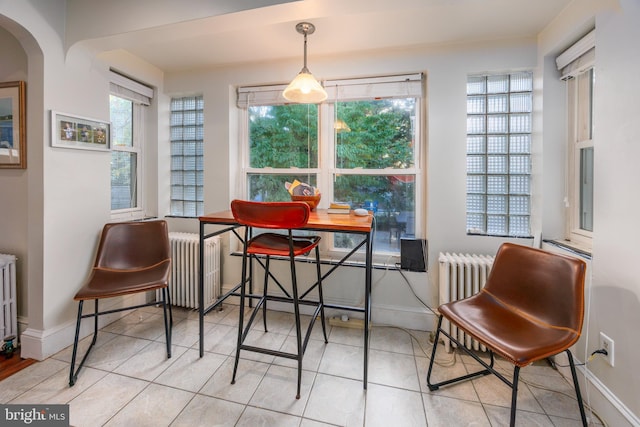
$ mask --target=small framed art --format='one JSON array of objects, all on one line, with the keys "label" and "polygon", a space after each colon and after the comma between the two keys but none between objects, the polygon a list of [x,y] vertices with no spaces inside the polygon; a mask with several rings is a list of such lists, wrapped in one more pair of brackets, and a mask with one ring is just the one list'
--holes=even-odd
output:
[{"label": "small framed art", "polygon": [[25,102],[26,90],[24,81],[0,82],[0,168],[7,168],[26,169],[26,115]]},{"label": "small framed art", "polygon": [[51,147],[57,147],[104,151],[109,151],[111,146],[110,123],[96,119],[72,115],[51,110],[51,116],[52,130]]}]

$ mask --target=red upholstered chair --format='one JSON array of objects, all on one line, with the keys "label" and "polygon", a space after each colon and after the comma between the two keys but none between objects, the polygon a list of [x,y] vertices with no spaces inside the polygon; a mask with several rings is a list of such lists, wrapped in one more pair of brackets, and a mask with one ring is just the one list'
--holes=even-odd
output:
[{"label": "red upholstered chair", "polygon": [[[293,230],[306,226],[310,213],[310,207],[305,202],[258,202],[233,200],[231,204],[232,213],[236,221],[245,226],[240,299],[240,309],[237,346],[232,381],[234,385],[238,366],[240,351],[244,350],[293,359],[298,361],[297,399],[300,398],[302,364],[303,356],[315,321],[320,315],[325,342],[327,341],[322,290],[320,262],[318,245],[320,236],[295,236]],[[268,300],[293,304],[297,344],[297,353],[289,353],[245,344],[244,342],[258,311],[262,307],[264,328],[267,332],[266,310]],[[297,283],[295,258],[308,253],[315,249],[317,282],[305,291],[301,298]],[[262,295],[247,294],[247,285],[252,279],[247,275],[248,265],[252,257],[262,262],[257,256],[263,256],[265,273]],[[286,290],[278,281],[269,270],[270,261],[273,256],[287,258],[290,264],[291,282],[291,291]],[[301,330],[300,309],[301,304],[316,306],[304,338]],[[244,324],[245,298],[253,298],[259,300],[245,327]],[[285,296],[269,295],[268,284],[270,278],[276,283]],[[312,301],[304,298],[316,285],[318,290],[318,301]],[[265,232],[252,237],[253,228],[264,229],[282,230],[286,233]]]},{"label": "red upholstered chair", "polygon": [[[163,298],[161,302],[163,307],[167,352],[167,357],[171,358],[171,332],[172,320],[168,282],[170,267],[170,254],[167,223],[163,220],[115,223],[106,224],[103,229],[96,256],[95,262],[89,277],[73,299],[79,302],[76,329],[70,371],[69,385],[73,386],[79,373],[96,341],[98,330],[98,316],[158,304],[153,302],[99,312],[98,303],[100,299],[117,297],[161,289]],[[81,322],[82,318],[94,317],[94,330],[92,342],[77,368],[74,372]],[[82,315],[83,305],[86,300],[95,300],[94,312]]]},{"label": "red upholstered chair", "polygon": [[[431,391],[446,385],[492,373],[512,389],[511,413],[510,426],[515,424],[518,383],[520,369],[534,362],[563,352],[567,353],[583,425],[587,424],[574,362],[569,348],[579,340],[582,328],[584,308],[584,284],[586,265],[582,260],[515,244],[505,243],[500,247],[485,286],[479,293],[470,297],[441,305],[438,310],[440,314],[434,344],[442,333],[482,365],[486,369],[432,385],[430,379],[438,345],[434,345],[426,381]],[[444,318],[486,346],[490,355],[490,363],[485,362],[442,328]],[[513,380],[509,380],[494,369],[494,352],[514,365]]]}]

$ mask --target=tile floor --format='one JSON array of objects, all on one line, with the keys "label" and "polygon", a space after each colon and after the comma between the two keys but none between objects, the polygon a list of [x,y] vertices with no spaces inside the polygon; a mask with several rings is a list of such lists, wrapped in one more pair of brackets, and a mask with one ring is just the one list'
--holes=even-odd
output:
[{"label": "tile floor", "polygon": [[[295,400],[296,378],[295,361],[242,351],[236,385],[230,384],[236,338],[237,308],[230,305],[206,316],[205,357],[198,358],[198,321],[196,312],[174,308],[173,358],[166,359],[161,310],[154,308],[138,309],[101,330],[95,347],[75,386],[67,386],[71,347],[0,382],[0,403],[32,404],[65,403],[70,405],[70,422],[72,426],[288,426],[499,426],[508,425],[510,389],[493,377],[485,377],[430,393],[426,385],[428,360],[421,347],[429,349],[427,332],[374,327],[371,334],[368,390],[362,390],[363,341],[361,330],[328,326],[329,344],[323,342],[320,325],[316,324],[304,358],[301,399]],[[524,368],[520,377],[528,383],[520,385],[517,421],[518,426],[580,426],[579,415],[572,386],[549,366],[538,365]],[[269,311],[269,333],[254,328],[249,339],[272,348],[288,348],[295,345],[291,314]],[[458,356],[455,364],[448,363],[454,358],[442,351],[442,366],[436,366],[438,377],[475,369],[471,358]],[[81,344],[81,351],[89,344],[86,338]]]}]

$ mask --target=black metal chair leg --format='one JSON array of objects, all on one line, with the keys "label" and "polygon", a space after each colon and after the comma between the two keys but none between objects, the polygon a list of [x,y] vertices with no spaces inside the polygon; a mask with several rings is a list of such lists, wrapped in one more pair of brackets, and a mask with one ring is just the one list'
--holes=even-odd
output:
[{"label": "black metal chair leg", "polygon": [[98,300],[95,300],[94,323],[94,331],[92,340],[83,357],[78,365],[77,369],[75,369],[75,364],[77,357],[77,352],[79,341],[79,336],[81,323],[82,317],[83,319],[82,312],[84,303],[83,299],[79,301],[78,309],[78,313],[74,343],[70,368],[69,386],[73,386],[81,369],[83,366],[91,350],[97,341],[98,325],[98,315],[99,311]]},{"label": "black metal chair leg", "polygon": [[320,256],[318,246],[315,250],[316,265],[318,285],[319,303],[321,306],[320,312],[321,316],[323,336],[326,344],[328,341],[326,330],[326,323],[325,318],[324,305],[322,285],[320,261]]},{"label": "black metal chair leg", "polygon": [[267,255],[265,265],[265,274],[263,288],[263,301],[262,301],[263,319],[264,331],[267,332],[267,297],[269,274],[270,260],[270,256]]},{"label": "black metal chair leg", "polygon": [[[247,279],[246,275],[247,269],[247,252],[246,243],[243,251],[242,268],[242,273],[240,291],[239,317],[238,326],[238,333],[236,351],[234,366],[232,377],[231,384],[235,384],[240,352],[243,340],[243,326],[246,291],[246,287]],[[248,240],[249,229],[247,226],[245,233],[245,242],[249,241]]]},{"label": "black metal chair leg", "polygon": [[581,394],[578,380],[576,372],[575,364],[571,353],[569,349],[565,350],[566,351],[569,361],[576,394],[576,398],[578,402],[582,423],[584,427],[588,426],[582,398]]},{"label": "black metal chair leg", "polygon": [[298,369],[297,388],[296,399],[300,399],[301,389],[302,362],[303,354],[302,334],[301,332],[300,315],[297,284],[295,261],[293,254],[290,257],[290,264],[292,283],[292,291],[294,311],[297,343],[297,353]]},{"label": "black metal chair leg", "polygon": [[510,425],[511,427],[515,426],[517,399],[518,387],[520,366],[514,366],[514,372],[512,386],[512,397],[511,406]]},{"label": "black metal chair leg", "polygon": [[165,333],[167,352],[167,358],[171,358],[171,350],[172,326],[171,326],[168,318],[167,311],[171,311],[167,307],[168,303],[167,303],[169,292],[167,288],[163,288],[162,292],[163,294],[163,311],[164,317]]}]

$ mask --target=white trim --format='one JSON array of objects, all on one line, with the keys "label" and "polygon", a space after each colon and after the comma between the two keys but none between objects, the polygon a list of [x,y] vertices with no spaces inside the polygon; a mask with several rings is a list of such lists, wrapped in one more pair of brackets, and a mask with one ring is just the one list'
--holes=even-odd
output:
[{"label": "white trim", "polygon": [[565,67],[596,46],[595,29],[594,29],[567,49],[556,58],[556,63],[558,70],[562,70]]}]

